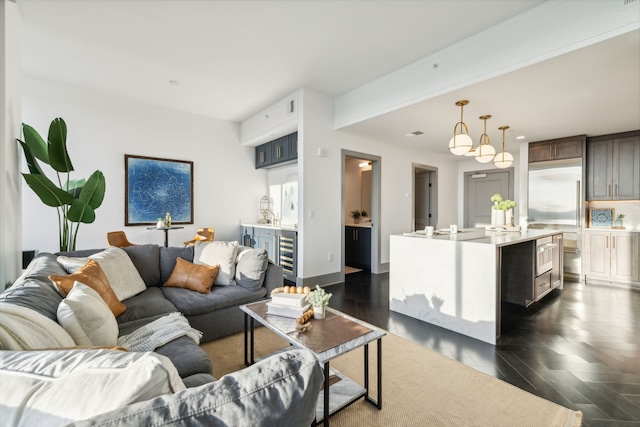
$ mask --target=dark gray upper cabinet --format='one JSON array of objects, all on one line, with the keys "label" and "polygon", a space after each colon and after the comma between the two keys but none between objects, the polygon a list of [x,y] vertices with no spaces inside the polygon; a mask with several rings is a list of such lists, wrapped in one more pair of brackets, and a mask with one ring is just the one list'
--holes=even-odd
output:
[{"label": "dark gray upper cabinet", "polygon": [[529,143],[529,155],[528,162],[531,163],[541,161],[566,159],[571,158],[581,158],[583,154],[583,147],[587,136],[584,135],[569,137],[545,141],[533,142]]},{"label": "dark gray upper cabinet", "polygon": [[587,148],[587,200],[591,201],[602,200],[640,200],[640,131],[594,137],[588,139]]},{"label": "dark gray upper cabinet", "polygon": [[278,166],[284,163],[290,163],[297,160],[297,132],[293,133],[261,145],[255,148],[255,152],[256,160],[255,165],[256,169],[261,168]]}]

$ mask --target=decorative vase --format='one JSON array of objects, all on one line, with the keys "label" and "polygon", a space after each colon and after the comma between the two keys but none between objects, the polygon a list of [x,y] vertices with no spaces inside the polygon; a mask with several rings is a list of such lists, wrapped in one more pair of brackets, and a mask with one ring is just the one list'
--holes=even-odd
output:
[{"label": "decorative vase", "polygon": [[164,228],[164,222],[161,220],[159,220],[156,225],[157,228],[160,229]]},{"label": "decorative vase", "polygon": [[504,226],[505,224],[505,210],[495,209],[492,208],[491,221],[491,225],[495,227],[498,226]]},{"label": "decorative vase", "polygon": [[314,306],[313,308],[314,314],[313,312],[314,319],[316,319],[320,320],[325,318],[325,306]]},{"label": "decorative vase", "polygon": [[354,218],[354,224],[359,224],[360,222],[360,218]]},{"label": "decorative vase", "polygon": [[513,227],[514,225],[514,219],[513,210],[512,208],[505,210],[505,224],[508,226]]},{"label": "decorative vase", "polygon": [[615,226],[619,228],[622,228],[623,226],[623,222],[621,218],[616,218],[615,222]]}]

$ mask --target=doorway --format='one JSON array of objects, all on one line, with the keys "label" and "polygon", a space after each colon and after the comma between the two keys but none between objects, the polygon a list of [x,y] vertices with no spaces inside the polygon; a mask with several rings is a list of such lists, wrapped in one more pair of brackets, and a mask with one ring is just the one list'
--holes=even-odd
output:
[{"label": "doorway", "polygon": [[428,225],[436,227],[437,221],[437,168],[417,164],[413,163],[413,205],[413,230],[422,230]]},{"label": "doorway", "polygon": [[[342,240],[341,279],[344,280],[345,272],[357,271],[366,269],[377,275],[380,271],[380,165],[381,161],[380,157],[367,154],[342,150],[342,230]],[[355,210],[360,212],[364,211],[357,224],[351,214]]]},{"label": "doorway", "polygon": [[492,203],[490,199],[495,193],[500,193],[504,199],[514,199],[513,167],[509,169],[469,172],[465,173],[465,192],[464,197],[465,201],[464,224],[464,228],[483,227],[491,225],[491,209]]}]

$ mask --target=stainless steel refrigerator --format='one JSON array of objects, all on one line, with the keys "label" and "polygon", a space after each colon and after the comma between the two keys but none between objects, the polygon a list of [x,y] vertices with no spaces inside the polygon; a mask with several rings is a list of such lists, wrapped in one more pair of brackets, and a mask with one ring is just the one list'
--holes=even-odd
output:
[{"label": "stainless steel refrigerator", "polygon": [[529,163],[528,184],[528,227],[534,229],[544,229],[563,230],[564,244],[564,272],[579,279],[581,275],[582,227],[584,215],[584,204],[582,158]]}]

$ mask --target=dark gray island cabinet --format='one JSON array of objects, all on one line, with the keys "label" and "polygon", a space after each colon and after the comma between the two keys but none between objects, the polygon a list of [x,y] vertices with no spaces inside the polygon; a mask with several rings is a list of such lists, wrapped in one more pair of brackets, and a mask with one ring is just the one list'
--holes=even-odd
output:
[{"label": "dark gray island cabinet", "polygon": [[562,230],[524,230],[520,232],[497,232],[477,228],[461,230],[458,234],[432,236],[416,233],[390,236],[390,263],[389,306],[391,310],[495,345],[500,332],[500,314],[502,301],[528,306],[549,294],[553,288],[562,288]]}]

